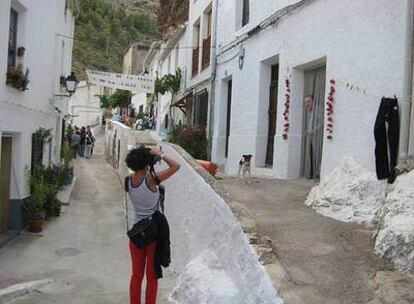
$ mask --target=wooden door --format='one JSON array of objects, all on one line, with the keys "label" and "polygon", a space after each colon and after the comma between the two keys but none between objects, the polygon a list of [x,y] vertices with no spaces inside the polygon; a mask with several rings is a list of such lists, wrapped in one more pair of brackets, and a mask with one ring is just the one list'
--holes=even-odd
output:
[{"label": "wooden door", "polygon": [[12,137],[2,137],[1,146],[1,152],[0,175],[0,233],[6,232],[9,221],[10,205],[10,187],[11,165],[12,141]]},{"label": "wooden door", "polygon": [[274,143],[274,139],[276,132],[277,110],[278,85],[279,71],[279,66],[278,64],[272,65],[271,70],[271,78],[269,99],[268,116],[269,121],[268,126],[268,137],[267,141],[266,162],[266,166],[273,166]]}]

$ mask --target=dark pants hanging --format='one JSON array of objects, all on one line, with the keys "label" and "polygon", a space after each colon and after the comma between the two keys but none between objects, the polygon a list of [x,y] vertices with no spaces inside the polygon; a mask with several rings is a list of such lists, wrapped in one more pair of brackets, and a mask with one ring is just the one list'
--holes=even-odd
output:
[{"label": "dark pants hanging", "polygon": [[398,100],[395,98],[383,98],[381,101],[374,128],[374,135],[376,144],[375,148],[376,166],[376,172],[379,180],[388,179],[388,183],[393,183],[396,177],[395,168],[397,164],[399,143],[399,136],[400,130],[399,119]]}]

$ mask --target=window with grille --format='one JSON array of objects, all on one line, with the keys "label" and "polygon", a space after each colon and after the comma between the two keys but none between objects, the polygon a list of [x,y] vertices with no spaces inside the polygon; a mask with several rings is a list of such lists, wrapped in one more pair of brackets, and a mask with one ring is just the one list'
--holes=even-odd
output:
[{"label": "window with grille", "polygon": [[8,66],[15,66],[16,62],[17,46],[17,30],[18,18],[18,14],[15,10],[11,9],[10,14],[9,35],[8,56]]}]

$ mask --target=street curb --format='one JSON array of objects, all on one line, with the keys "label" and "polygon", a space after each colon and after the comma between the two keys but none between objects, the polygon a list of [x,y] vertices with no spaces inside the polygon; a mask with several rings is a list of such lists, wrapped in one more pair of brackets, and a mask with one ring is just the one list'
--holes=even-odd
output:
[{"label": "street curb", "polygon": [[76,182],[76,176],[74,176],[71,184],[70,184],[66,186],[61,190],[59,191],[57,195],[57,199],[62,203],[62,205],[70,205],[71,195]]},{"label": "street curb", "polygon": [[21,283],[10,286],[0,290],[0,303],[5,303],[15,298],[23,296],[31,293],[40,287],[53,282],[53,280],[49,279],[43,279],[45,280],[28,281],[30,282]]}]

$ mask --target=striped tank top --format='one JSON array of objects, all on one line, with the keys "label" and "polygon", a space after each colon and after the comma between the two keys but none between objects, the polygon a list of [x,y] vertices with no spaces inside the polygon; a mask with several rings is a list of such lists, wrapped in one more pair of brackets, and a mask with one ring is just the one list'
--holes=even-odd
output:
[{"label": "striped tank top", "polygon": [[132,184],[132,178],[129,179],[129,189],[128,194],[132,205],[134,209],[134,224],[145,218],[152,216],[155,211],[159,210],[159,195],[158,186],[156,191],[151,190],[148,184],[147,177],[143,177],[139,185],[134,187]]}]

